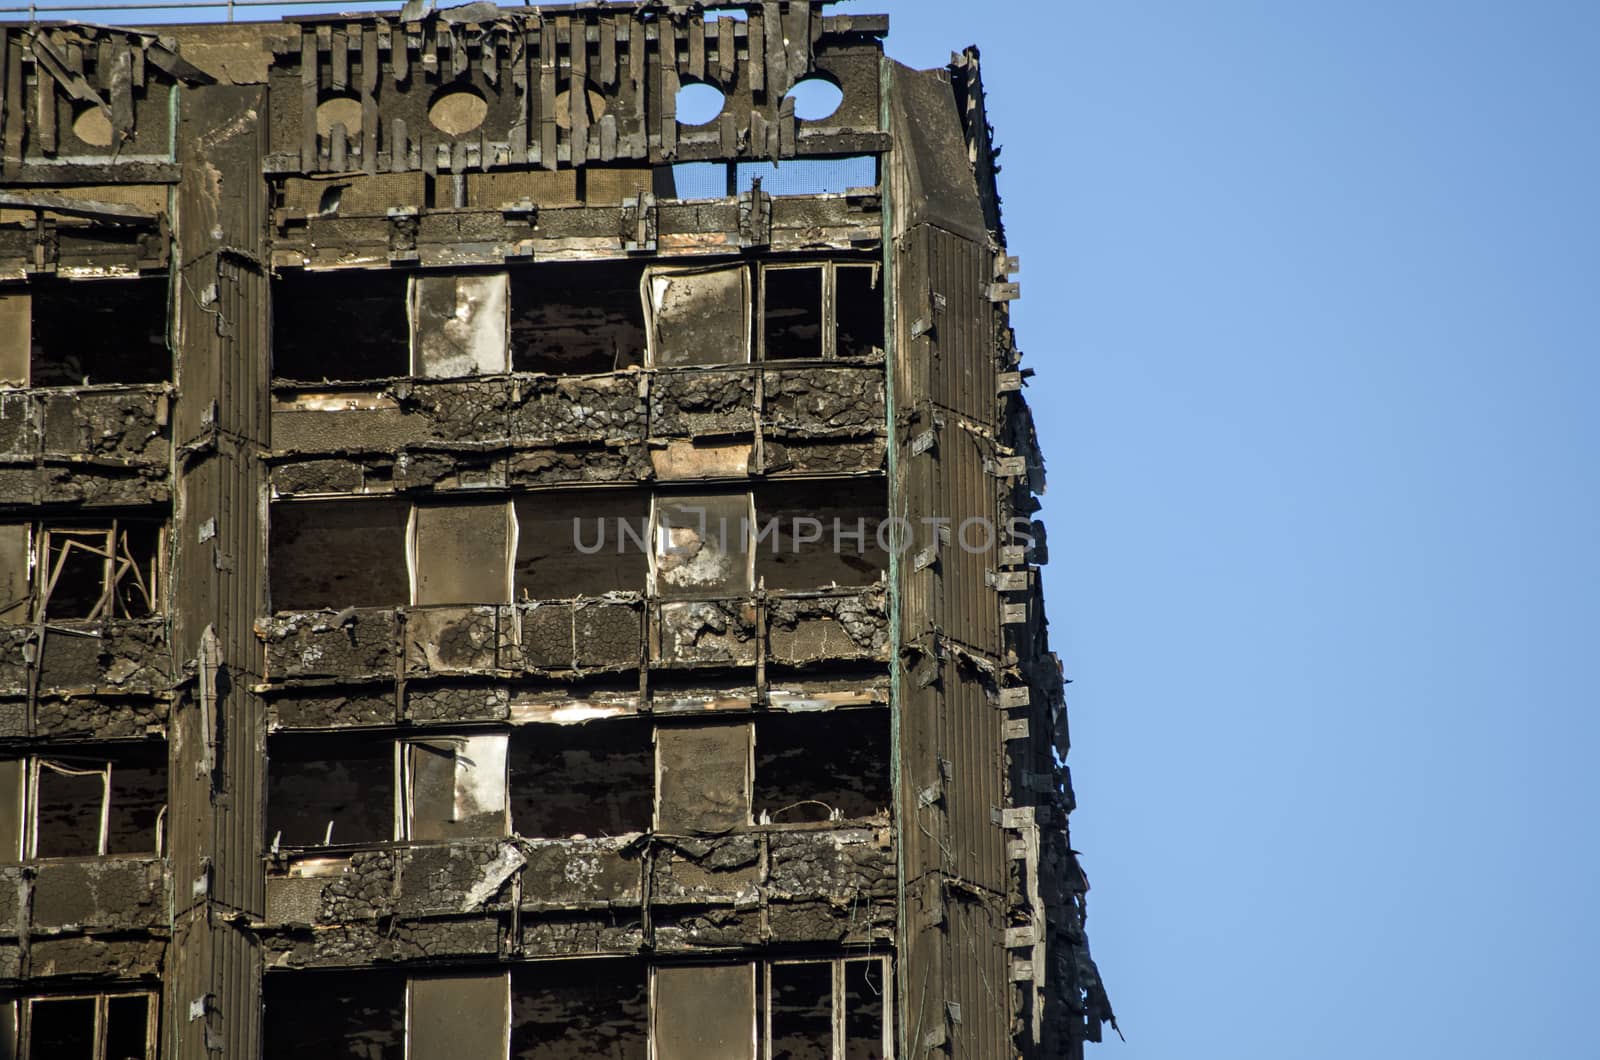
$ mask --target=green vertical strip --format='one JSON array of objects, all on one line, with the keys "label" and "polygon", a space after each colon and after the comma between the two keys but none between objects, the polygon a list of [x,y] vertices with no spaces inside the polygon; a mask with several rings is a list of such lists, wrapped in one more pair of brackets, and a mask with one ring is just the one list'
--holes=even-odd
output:
[{"label": "green vertical strip", "polygon": [[[899,549],[889,549],[890,688],[889,701],[891,716],[891,789],[895,794],[891,826],[896,858],[896,949],[895,972],[900,1003],[894,1006],[896,1055],[911,1056],[907,1033],[909,982],[905,962],[909,939],[906,892],[907,864],[900,824],[907,809],[902,803],[900,662],[902,601],[902,567]],[[895,280],[894,199],[888,174],[898,146],[892,143],[888,153],[879,156],[882,238],[882,285],[885,301],[885,385],[888,438],[886,447],[889,485],[889,510],[891,518],[897,514],[901,496],[897,431],[896,377],[898,294]],[[891,92],[893,83],[893,64],[886,54],[880,55],[880,128],[892,132]]]}]

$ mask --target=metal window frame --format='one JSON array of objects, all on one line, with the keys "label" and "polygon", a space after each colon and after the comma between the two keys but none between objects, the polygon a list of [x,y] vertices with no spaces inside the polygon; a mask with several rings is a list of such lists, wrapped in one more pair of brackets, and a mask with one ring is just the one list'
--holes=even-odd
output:
[{"label": "metal window frame", "polygon": [[758,1017],[765,998],[763,991],[763,962],[758,960],[740,961],[707,961],[691,963],[650,964],[648,982],[648,1060],[659,1060],[658,1044],[659,974],[663,967],[678,969],[700,967],[731,968],[747,968],[751,977],[751,995],[754,1002],[749,1017],[751,1040],[751,1057],[760,1060],[768,1054],[763,1044],[762,1021]]},{"label": "metal window frame", "polygon": [[769,959],[761,962],[760,996],[759,1002],[763,1015],[761,1058],[768,1060],[773,1055],[772,1032],[772,970],[778,966],[828,964],[831,970],[831,1014],[832,1060],[845,1060],[847,1047],[846,1020],[845,969],[848,964],[879,963],[884,985],[881,1037],[884,1060],[894,1060],[892,958],[886,954],[852,956],[822,956]]},{"label": "metal window frame", "polygon": [[401,842],[432,842],[414,838],[414,750],[420,746],[431,752],[443,752],[443,745],[449,745],[452,761],[459,775],[462,750],[471,740],[492,737],[498,738],[502,745],[502,838],[512,835],[510,776],[509,732],[486,731],[477,733],[435,734],[397,739],[395,743],[395,840]]},{"label": "metal window frame", "polygon": [[109,1021],[109,1005],[111,1000],[132,997],[143,997],[146,1003],[144,1060],[155,1060],[158,1035],[159,1012],[156,992],[130,991],[30,996],[17,1000],[27,1002],[18,1006],[18,1055],[25,1060],[57,1060],[57,1058],[35,1057],[33,1047],[33,1008],[39,1002],[90,1000],[95,1001],[95,1024],[92,1060],[107,1060]]},{"label": "metal window frame", "polygon": [[102,779],[97,849],[93,855],[70,855],[104,857],[107,852],[111,783],[113,762],[107,758],[102,769],[80,769],[38,756],[29,756],[29,762],[25,817],[26,823],[26,860],[38,860],[37,846],[41,828],[37,817],[39,806],[38,790],[42,770],[47,769],[62,776],[86,776],[99,775]]},{"label": "metal window frame", "polygon": [[[758,284],[759,298],[756,315],[757,358],[760,363],[782,364],[812,360],[838,360],[838,275],[841,268],[871,270],[874,289],[882,291],[882,264],[877,261],[855,261],[830,258],[821,260],[764,262],[759,265],[760,276]],[[821,349],[819,358],[799,358],[771,361],[767,354],[767,276],[771,272],[798,271],[808,269],[822,269],[822,302],[820,308],[822,324]]]},{"label": "metal window frame", "polygon": [[[137,588],[143,594],[149,614],[159,614],[161,576],[164,554],[164,532],[158,531],[155,553],[149,559],[148,580],[127,543],[126,520],[113,516],[107,523],[55,524],[41,520],[30,528],[29,574],[33,600],[32,615],[34,621],[49,621],[49,601],[71,550],[89,551],[102,559],[100,598],[85,620],[90,621],[129,617],[118,603],[117,589],[130,573]],[[75,539],[103,536],[105,542],[98,549]],[[65,539],[58,559],[51,560],[57,535]]]},{"label": "metal window frame", "polygon": [[[433,977],[409,975],[405,978],[404,1011],[404,1060],[438,1060],[433,1057],[414,1057],[412,1051],[412,1040],[414,985],[418,979],[437,978],[464,978],[470,973],[463,971]],[[503,1035],[505,1052],[509,1057],[512,1029],[515,1019],[514,1003],[515,998],[512,992],[512,970],[508,965],[497,973],[504,983],[506,1003],[506,1018]],[[484,975],[484,979],[493,979],[496,975]]]},{"label": "metal window frame", "polygon": [[[640,282],[640,295],[644,314],[646,343],[643,368],[685,369],[733,367],[757,363],[760,359],[757,351],[762,342],[755,333],[759,326],[760,315],[756,310],[756,299],[759,282],[752,274],[752,266],[739,262],[692,265],[674,264],[649,266],[644,269]],[[660,345],[658,310],[654,282],[659,276],[692,275],[735,271],[741,275],[743,316],[742,327],[742,359],[705,365],[664,364],[659,361]]]},{"label": "metal window frame", "polygon": [[[684,492],[652,490],[650,496],[649,521],[648,592],[651,597],[664,602],[689,602],[701,599],[726,599],[738,596],[746,596],[755,591],[755,572],[756,560],[755,547],[756,521],[755,494],[753,489],[736,489]],[[745,541],[745,568],[744,587],[721,593],[701,593],[667,597],[661,594],[658,553],[662,550],[661,505],[714,497],[721,498],[738,496],[742,491],[746,500],[746,511],[743,529]]]}]

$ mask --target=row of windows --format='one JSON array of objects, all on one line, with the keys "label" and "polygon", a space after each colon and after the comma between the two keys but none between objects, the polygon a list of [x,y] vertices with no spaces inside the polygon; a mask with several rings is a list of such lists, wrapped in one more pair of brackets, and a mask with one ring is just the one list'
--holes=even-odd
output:
[{"label": "row of windows", "polygon": [[[506,731],[399,738],[366,734],[278,735],[269,744],[267,809],[268,843],[273,849],[520,835],[531,838],[614,835],[656,829],[671,834],[721,832],[750,826],[866,818],[890,806],[888,712],[868,709],[822,713],[766,714],[758,720],[657,726],[645,719],[617,719],[583,725],[529,724]],[[162,853],[168,777],[165,743],[152,742],[0,759],[0,861]]]},{"label": "row of windows", "polygon": [[434,1060],[445,1055],[459,1060],[555,1060],[600,1056],[618,1060],[880,1060],[892,1056],[891,960],[883,955],[688,965],[650,964],[631,958],[561,960],[522,965],[508,971],[406,977],[402,973],[373,971],[269,974],[265,981],[266,1060]]},{"label": "row of windows", "polygon": [[770,589],[802,589],[873,584],[887,571],[887,551],[879,536],[887,513],[887,490],[882,479],[818,484],[775,484],[756,489],[691,495],[640,490],[594,491],[487,501],[414,504],[391,500],[291,501],[271,508],[270,593],[275,612],[333,607],[500,603],[650,590],[667,599],[740,595],[760,584]]},{"label": "row of windows", "polygon": [[[873,357],[884,347],[884,308],[878,264],[868,261],[654,267],[629,262],[537,265],[507,271],[458,273],[378,270],[289,274],[273,281],[275,377],[289,382],[356,381],[401,377],[446,378],[520,371],[556,374],[603,373],[642,365],[671,366]],[[150,277],[91,282],[41,279],[26,286],[0,287],[0,387],[153,384],[173,379],[167,328],[168,278]]]},{"label": "row of windows", "polygon": [[[875,584],[888,569],[885,545],[886,487],[880,479],[835,483],[769,485],[758,490],[689,495],[626,490],[416,504],[392,499],[278,502],[271,507],[269,578],[272,607],[280,612],[331,607],[501,603],[647,590],[667,598],[735,596],[760,585],[775,590]],[[163,579],[165,522],[153,514],[97,520],[71,519],[0,523],[0,623],[139,618],[159,614]]]},{"label": "row of windows", "polygon": [[295,308],[274,318],[274,376],[289,381],[366,380],[405,376],[447,378],[521,371],[560,374],[604,373],[642,365],[669,367],[875,356],[884,346],[884,308],[877,263],[826,261],[759,265],[659,266],[625,263],[532,266],[505,272],[440,273],[365,272],[292,274],[275,281],[274,304]]},{"label": "row of windows", "polygon": [[768,716],[752,721],[657,726],[645,719],[619,719],[580,725],[525,724],[509,732],[398,738],[369,735],[279,735],[269,747],[268,838],[270,847],[365,846],[396,840],[428,841],[516,834],[531,838],[619,835],[655,829],[668,834],[714,834],[762,823],[781,824],[867,818],[890,805],[888,713],[874,709]]}]

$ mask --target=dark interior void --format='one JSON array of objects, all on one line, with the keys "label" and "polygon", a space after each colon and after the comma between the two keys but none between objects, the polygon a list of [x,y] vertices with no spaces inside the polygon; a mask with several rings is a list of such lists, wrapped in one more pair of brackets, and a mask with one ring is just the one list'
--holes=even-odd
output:
[{"label": "dark interior void", "polygon": [[157,596],[156,578],[163,519],[157,518],[118,519],[110,524],[46,526],[43,569],[39,572],[37,589],[44,602],[44,614],[51,619],[86,619],[107,617],[142,618],[154,613]]},{"label": "dark interior void", "polygon": [[[95,1052],[97,998],[92,997],[73,998],[35,998],[30,1001],[31,1021],[28,1055],[33,1060],[94,1060]],[[137,1056],[142,1059],[144,1052],[142,1046]]]},{"label": "dark interior void", "polygon": [[884,295],[876,281],[877,269],[871,265],[853,265],[841,264],[836,267],[836,289],[835,304],[837,357],[866,357],[885,347]]},{"label": "dark interior void", "polygon": [[881,1060],[884,1056],[884,997],[890,986],[885,980],[884,961],[875,959],[845,961],[843,967],[843,986],[845,1041],[844,1060]]},{"label": "dark interior void", "polygon": [[289,611],[325,608],[402,606],[411,602],[406,547],[410,505],[400,501],[334,501],[330,502],[282,502],[271,505],[269,559],[270,597],[274,611]]},{"label": "dark interior void", "polygon": [[267,839],[282,847],[306,847],[320,845],[363,845],[390,841],[394,835],[394,741],[379,737],[333,734],[302,736],[280,736],[270,740],[267,783]]},{"label": "dark interior void", "polygon": [[108,997],[106,1011],[106,1060],[145,1060],[149,1035],[150,999],[145,994]]},{"label": "dark interior void", "polygon": [[616,591],[644,591],[648,567],[650,493],[630,490],[613,492],[594,491],[526,496],[515,503],[518,532],[514,588],[516,600],[594,596]]},{"label": "dark interior void", "polygon": [[172,378],[172,359],[166,336],[168,280],[165,276],[100,281],[40,280],[29,285],[32,303],[32,342],[29,373],[33,386],[77,386],[107,384],[144,384],[164,382]]},{"label": "dark interior void", "polygon": [[609,1060],[645,1060],[648,1054],[648,999],[646,965],[633,959],[547,961],[519,966],[512,971],[512,1023],[511,1060],[576,1060],[599,1057]]},{"label": "dark interior void", "polygon": [[762,271],[764,290],[763,311],[764,355],[767,360],[818,358],[823,357],[823,309],[824,265],[802,267],[768,268]]},{"label": "dark interior void", "polygon": [[[75,750],[71,755],[46,758],[39,761],[35,821],[35,853],[40,858],[91,856],[102,854],[154,855],[157,851],[157,824],[167,796],[167,748],[162,743],[97,751]],[[102,812],[105,819],[105,846],[100,845]]]},{"label": "dark interior void", "polygon": [[395,270],[288,271],[272,281],[273,377],[296,381],[358,381],[407,376],[410,372],[410,330],[407,312],[407,273]]},{"label": "dark interior void", "polygon": [[379,971],[353,972],[301,972],[268,974],[263,980],[265,1040],[264,1060],[405,1060],[405,980],[401,974]]},{"label": "dark interior void", "polygon": [[613,835],[647,830],[651,824],[654,790],[654,755],[650,723],[636,719],[616,719],[577,725],[533,724],[514,729],[509,750],[510,794],[514,830],[522,836],[544,838]]},{"label": "dark interior void", "polygon": [[760,718],[755,729],[754,810],[758,818],[765,812],[773,823],[828,821],[836,810],[843,819],[863,818],[890,806],[890,765],[889,712],[880,708],[787,714],[773,713]]},{"label": "dark interior void", "polygon": [[517,371],[557,374],[603,373],[643,364],[646,344],[641,293],[642,266],[631,263],[557,264],[520,268],[511,272],[511,321],[510,336],[512,367]]},{"label": "dark interior void", "polygon": [[847,586],[875,584],[888,569],[888,554],[879,544],[879,529],[888,512],[887,484],[880,478],[813,483],[787,483],[764,486],[756,492],[757,533],[756,572],[768,589],[816,589],[834,584]]},{"label": "dark interior void", "polygon": [[770,1019],[772,1048],[770,1060],[832,1060],[833,966],[831,962],[806,962],[802,963],[777,963],[770,966]]}]

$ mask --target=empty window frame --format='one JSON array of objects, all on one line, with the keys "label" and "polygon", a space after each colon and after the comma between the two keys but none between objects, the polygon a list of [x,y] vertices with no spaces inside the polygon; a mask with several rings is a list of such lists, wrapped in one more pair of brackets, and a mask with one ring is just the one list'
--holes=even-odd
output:
[{"label": "empty window frame", "polygon": [[875,584],[888,573],[888,555],[880,538],[880,529],[888,514],[887,484],[882,478],[770,485],[755,491],[756,519],[755,574],[766,589],[817,589],[833,585],[858,586]]},{"label": "empty window frame", "polygon": [[98,281],[38,280],[26,287],[0,289],[0,386],[85,386],[107,384],[154,384],[172,379],[172,359],[167,340],[167,277],[149,277]]},{"label": "empty window frame", "polygon": [[416,976],[408,982],[406,1024],[406,1060],[503,1060],[509,1055],[511,1027],[511,989],[509,972]]},{"label": "empty window frame", "polygon": [[753,810],[759,822],[778,824],[866,818],[887,810],[891,802],[890,775],[891,753],[888,710],[879,709],[793,712],[774,712],[761,716],[755,727]]},{"label": "empty window frame", "polygon": [[651,977],[652,1060],[753,1060],[757,1057],[758,1029],[756,1015],[756,964],[750,963],[720,965],[654,966]]},{"label": "empty window frame", "polygon": [[662,833],[685,835],[717,835],[749,827],[751,810],[752,738],[750,723],[713,723],[659,726],[656,731],[656,795],[655,828]]},{"label": "empty window frame", "polygon": [[604,1057],[610,1060],[647,1060],[649,1053],[648,971],[644,962],[630,958],[543,961],[519,966],[512,970],[511,1060],[575,1060],[582,1057]]},{"label": "empty window frame", "polygon": [[747,492],[703,495],[657,495],[653,507],[652,579],[655,593],[664,598],[704,598],[735,595],[750,591],[753,584],[752,541],[755,524],[751,495]]},{"label": "empty window frame", "polygon": [[156,994],[144,992],[69,996],[34,997],[21,1000],[23,1018],[18,1028],[16,1003],[6,1003],[0,1013],[6,1034],[0,1034],[0,1056],[14,1056],[28,1060],[155,1060],[158,1013]]},{"label": "empty window frame", "polygon": [[645,590],[649,566],[650,495],[647,491],[627,490],[530,495],[515,500],[516,544],[513,597],[517,600],[561,599],[577,596],[597,596],[616,591],[639,592]]},{"label": "empty window frame", "polygon": [[509,282],[506,272],[457,274],[419,274],[411,277],[408,301],[411,341],[411,374],[420,378],[454,378],[506,373],[508,366]]},{"label": "empty window frame", "polygon": [[304,971],[269,973],[263,978],[265,1060],[405,1060],[406,981],[403,975],[387,971],[364,970],[357,972]]},{"label": "empty window frame", "polygon": [[273,377],[298,382],[379,380],[407,375],[410,367],[410,323],[408,317],[408,276],[390,269],[285,272],[272,281]]},{"label": "empty window frame", "polygon": [[508,832],[507,769],[507,736],[502,733],[465,736],[442,736],[404,741],[401,746],[404,839],[418,841],[450,840],[460,838],[505,836]]},{"label": "empty window frame", "polygon": [[886,956],[819,960],[772,961],[765,966],[766,994],[764,1038],[766,1060],[888,1060],[892,1055],[890,962]]},{"label": "empty window frame", "polygon": [[450,605],[503,603],[510,599],[509,571],[516,530],[512,506],[506,501],[461,501],[416,506],[411,521],[409,552],[413,581],[411,602],[416,605]]},{"label": "empty window frame", "polygon": [[654,762],[651,723],[638,719],[617,719],[578,725],[538,724],[519,726],[512,732],[510,746],[510,784],[512,817],[515,833],[530,838],[617,835],[645,831],[651,826]]},{"label": "empty window frame", "polygon": [[520,268],[512,272],[510,283],[510,343],[512,368],[517,371],[561,375],[606,373],[643,365],[646,351],[645,319],[640,293],[641,267],[632,263],[561,263]]},{"label": "empty window frame", "polygon": [[643,297],[649,312],[648,343],[651,366],[727,365],[750,362],[751,280],[749,270],[742,265],[698,267],[658,267],[644,272]]},{"label": "empty window frame", "polygon": [[34,756],[0,763],[0,860],[15,861],[22,857],[44,859],[114,855],[157,856],[162,852],[161,830],[167,801],[167,756],[165,744],[97,751],[76,748],[71,755]]},{"label": "empty window frame", "polygon": [[878,263],[827,262],[761,265],[761,358],[766,361],[871,357],[884,346],[884,308]]},{"label": "empty window frame", "polygon": [[393,738],[351,734],[279,735],[269,741],[267,779],[267,839],[271,849],[328,846],[362,846],[387,842],[394,839],[396,811],[395,790],[396,750]]},{"label": "empty window frame", "polygon": [[128,517],[98,522],[19,524],[0,527],[0,590],[7,599],[0,601],[0,620],[20,621],[27,617],[20,602],[31,598],[33,620],[90,620],[148,617],[158,611],[164,521],[155,517]]},{"label": "empty window frame", "polygon": [[411,506],[404,502],[384,500],[274,502],[270,510],[269,567],[270,597],[275,612],[350,607],[394,607],[409,603],[410,593],[407,543]]}]

